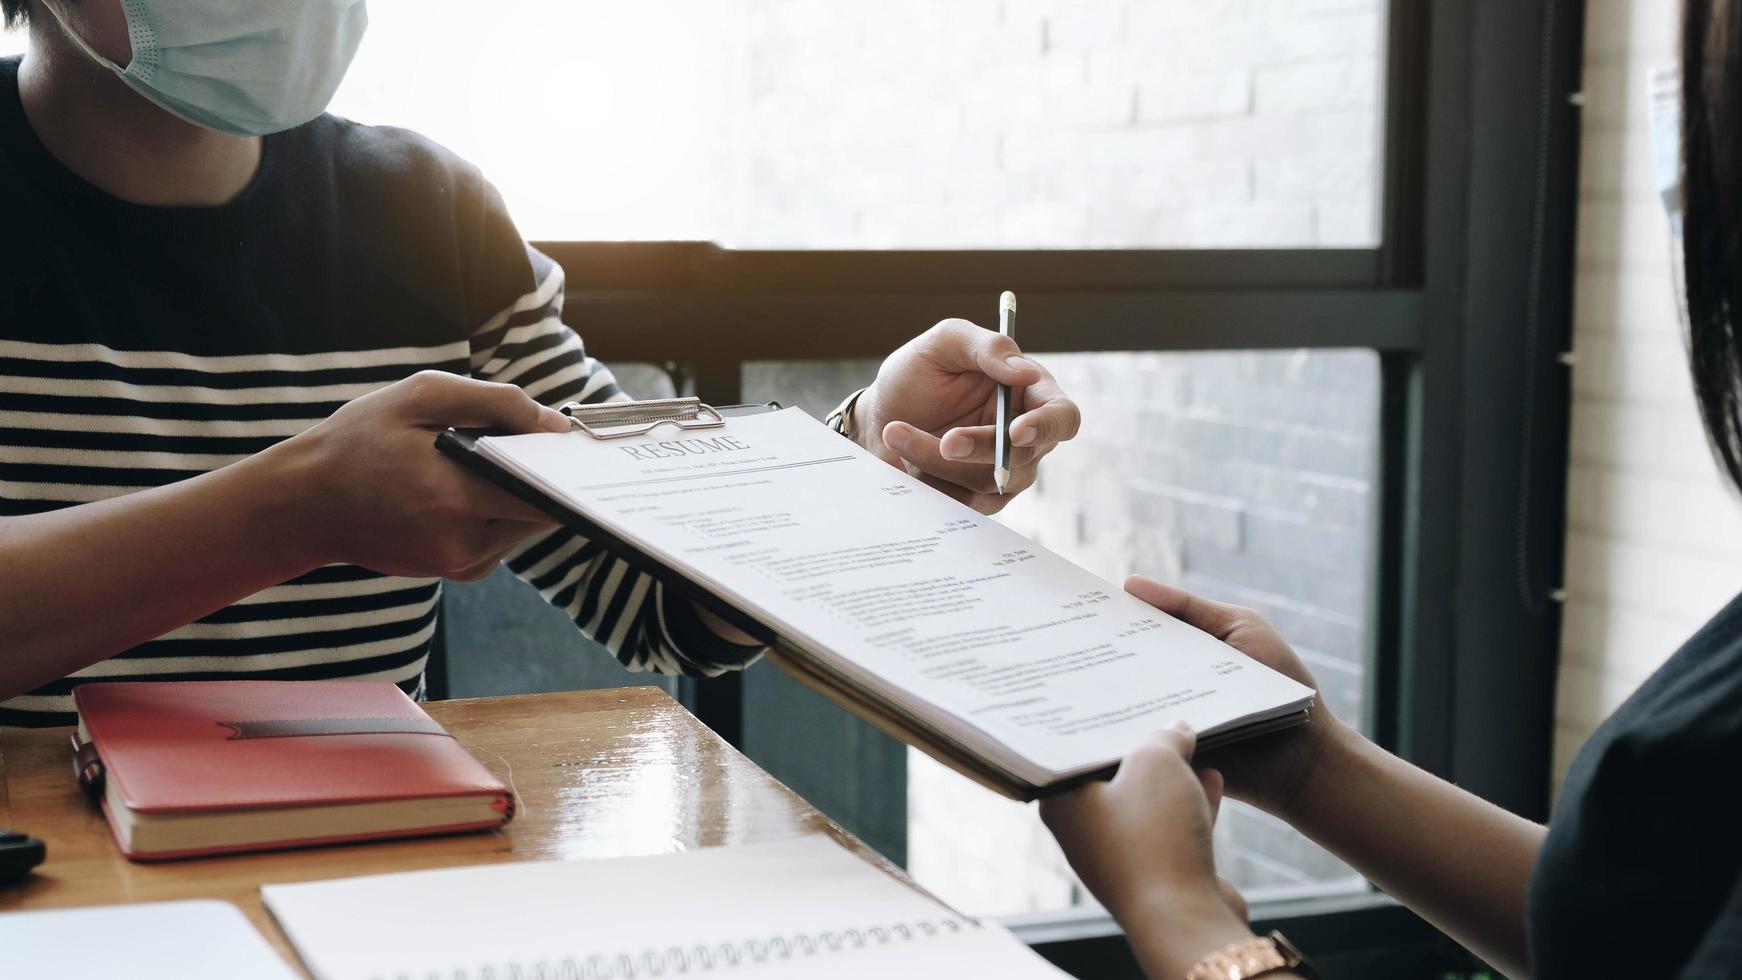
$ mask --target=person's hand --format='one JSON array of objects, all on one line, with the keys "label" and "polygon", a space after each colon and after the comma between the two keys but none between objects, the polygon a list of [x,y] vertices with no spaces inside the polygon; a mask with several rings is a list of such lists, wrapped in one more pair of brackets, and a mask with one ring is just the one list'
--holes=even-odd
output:
[{"label": "person's hand", "polygon": [[[1312,708],[1308,725],[1238,742],[1206,754],[1200,761],[1218,768],[1225,776],[1228,795],[1286,819],[1303,792],[1325,751],[1353,734],[1330,713],[1320,697]],[[1263,617],[1251,610],[1202,598],[1142,576],[1130,576],[1125,583],[1126,591],[1170,616],[1207,633],[1265,665],[1317,691],[1318,685],[1298,655]]]},{"label": "person's hand", "polygon": [[[1203,954],[1249,937],[1244,901],[1228,882],[1216,876],[1210,837],[1222,793],[1222,776],[1213,768],[1194,773],[1191,762],[1196,737],[1183,723],[1154,736],[1124,759],[1111,781],[1090,783],[1041,802],[1039,813],[1077,874],[1134,939],[1147,945],[1154,955],[1188,966]],[[1185,968],[1168,968],[1173,975],[1183,975]]]},{"label": "person's hand", "polygon": [[[991,515],[1034,481],[1039,460],[1078,432],[1080,412],[1043,367],[1022,355],[1013,340],[959,318],[941,322],[895,351],[881,365],[876,380],[855,405],[854,430],[869,451],[981,512]],[[996,388],[999,383],[1011,384],[1011,471],[1007,495],[999,495],[993,479]]]},{"label": "person's hand", "polygon": [[553,526],[548,516],[444,456],[433,444],[438,433],[449,427],[480,427],[510,433],[567,432],[571,425],[562,414],[539,404],[514,385],[483,382],[444,372],[425,371],[350,402],[316,426],[267,450],[281,473],[282,502],[275,517],[283,523],[288,544],[312,566],[341,561],[391,575],[438,576],[465,581],[480,579],[520,542]]}]

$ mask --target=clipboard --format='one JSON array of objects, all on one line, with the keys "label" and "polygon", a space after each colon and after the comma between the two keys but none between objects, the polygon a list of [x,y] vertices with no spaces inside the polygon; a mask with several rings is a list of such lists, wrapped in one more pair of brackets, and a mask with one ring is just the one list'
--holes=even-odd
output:
[{"label": "clipboard", "polygon": [[[478,452],[476,441],[492,432],[449,429],[438,436],[435,447],[492,482],[551,516],[554,520],[601,544],[632,568],[656,579],[671,593],[693,603],[767,647],[768,657],[793,678],[886,734],[923,751],[961,775],[1009,799],[1026,802],[1110,776],[1117,764],[1041,786],[1031,784],[989,763],[973,749],[927,723],[900,704],[858,683],[803,651],[803,647],[739,609],[679,569],[661,561],[581,513],[571,510]],[[690,430],[724,427],[729,419],[782,410],[779,402],[713,407],[691,397],[636,402],[630,401],[583,406],[573,403],[561,407],[576,433],[598,440],[647,435],[664,426]],[[1308,714],[1304,711],[1202,737],[1198,747],[1206,751],[1243,739],[1304,723]]]},{"label": "clipboard", "polygon": [[[614,556],[635,570],[654,577],[673,592],[771,648],[780,639],[774,631],[719,598],[713,592],[581,514],[567,508],[478,453],[476,442],[492,431],[448,429],[437,436],[435,448],[548,515],[558,523],[607,546]],[[571,420],[572,430],[602,440],[647,434],[663,425],[683,429],[724,427],[727,419],[782,410],[783,406],[775,401],[714,407],[692,397],[666,399],[610,402],[587,405],[571,402],[558,409]]]}]

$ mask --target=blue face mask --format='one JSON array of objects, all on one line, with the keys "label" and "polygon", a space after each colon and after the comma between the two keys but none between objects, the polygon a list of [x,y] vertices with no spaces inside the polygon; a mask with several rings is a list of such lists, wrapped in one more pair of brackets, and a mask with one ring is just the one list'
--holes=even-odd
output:
[{"label": "blue face mask", "polygon": [[43,3],[61,23],[65,34],[92,58],[112,70],[138,92],[166,110],[196,125],[238,136],[257,136],[290,129],[318,117],[330,102],[354,56],[368,22],[364,0],[253,0],[225,3],[208,0],[121,0],[132,45],[132,61],[123,68],[94,51],[57,8],[62,0]]}]

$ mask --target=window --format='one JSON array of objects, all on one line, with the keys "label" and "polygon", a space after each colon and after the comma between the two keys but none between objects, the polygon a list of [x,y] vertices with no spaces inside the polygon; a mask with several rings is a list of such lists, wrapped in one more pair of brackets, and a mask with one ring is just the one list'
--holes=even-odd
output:
[{"label": "window", "polygon": [[1371,246],[1377,242],[1383,4],[1378,0],[1314,4],[1208,4],[1189,2],[853,2],[849,0],[677,0],[632,4],[585,0],[527,0],[486,11],[464,0],[376,1],[368,38],[333,107],[340,114],[419,129],[470,159],[498,184],[525,234],[539,239],[708,240],[739,248],[1046,248],[1198,246]]},{"label": "window", "polygon": [[[1146,573],[1205,596],[1256,608],[1277,625],[1315,672],[1325,705],[1352,724],[1364,725],[1363,696],[1369,661],[1379,372],[1377,358],[1366,350],[1296,350],[1180,353],[1053,355],[1048,362],[1069,391],[1079,392],[1086,426],[1078,441],[1051,458],[1037,487],[1007,507],[1000,519],[1115,583],[1134,572]],[[1010,806],[917,753],[909,753],[908,867],[918,880],[958,907],[983,914],[1041,912],[1088,901],[1030,807]],[[1364,890],[1360,877],[1281,822],[1232,801],[1217,821],[1219,869],[1253,902]]]},{"label": "window", "polygon": [[[1366,729],[1363,700],[1369,660],[1380,374],[1377,359],[1369,350],[1297,350],[1276,351],[1056,354],[1045,359],[1067,390],[1076,393],[1084,414],[1084,434],[1048,459],[1037,485],[1009,506],[998,519],[1115,583],[1131,572],[1147,573],[1205,595],[1258,608],[1292,639],[1319,679],[1325,701],[1340,717]],[[974,914],[1029,915],[1075,909],[1091,903],[1031,808],[998,797],[912,749],[893,754],[905,764],[905,865],[916,880],[958,908]],[[1285,825],[1253,809],[1229,802],[1217,827],[1221,871],[1253,901],[1359,892],[1367,887],[1359,876]],[[875,374],[875,360],[840,362],[760,362],[746,365],[744,394],[750,400],[777,398],[819,415]],[[775,758],[791,772],[815,758],[808,745]],[[771,740],[759,721],[747,720],[748,747],[755,755]]]}]

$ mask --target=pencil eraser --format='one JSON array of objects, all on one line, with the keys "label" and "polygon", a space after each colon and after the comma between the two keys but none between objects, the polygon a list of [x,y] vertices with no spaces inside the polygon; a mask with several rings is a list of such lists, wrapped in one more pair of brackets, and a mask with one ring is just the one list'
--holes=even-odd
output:
[{"label": "pencil eraser", "polygon": [[1000,300],[1000,311],[1015,311],[1017,307],[1016,297],[1013,292],[1006,290],[1001,293]]}]

